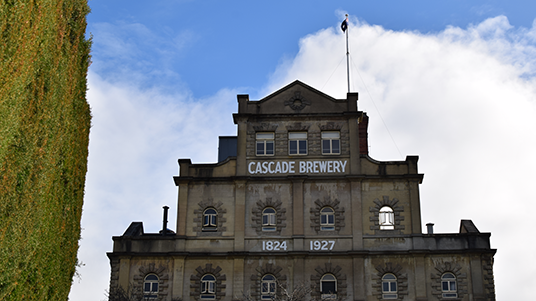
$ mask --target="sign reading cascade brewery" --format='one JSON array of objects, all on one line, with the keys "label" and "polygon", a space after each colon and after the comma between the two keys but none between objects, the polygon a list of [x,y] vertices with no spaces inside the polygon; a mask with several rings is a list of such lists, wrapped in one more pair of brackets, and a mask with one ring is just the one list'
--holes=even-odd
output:
[{"label": "sign reading cascade brewery", "polygon": [[346,173],[347,160],[315,160],[313,161],[250,161],[248,164],[248,170],[249,174],[310,174],[333,173]]}]

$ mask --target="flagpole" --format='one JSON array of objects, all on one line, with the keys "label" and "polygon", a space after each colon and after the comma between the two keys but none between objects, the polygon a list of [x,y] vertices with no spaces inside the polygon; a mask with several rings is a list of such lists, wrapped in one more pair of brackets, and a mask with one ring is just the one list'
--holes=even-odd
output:
[{"label": "flagpole", "polygon": [[[347,61],[347,75],[348,89],[348,93],[350,93],[350,80],[349,63],[349,52],[348,39],[348,35],[349,27],[348,25],[345,31],[346,35],[346,47],[347,53],[346,51]],[[346,14],[346,22],[348,22],[348,14]]]}]

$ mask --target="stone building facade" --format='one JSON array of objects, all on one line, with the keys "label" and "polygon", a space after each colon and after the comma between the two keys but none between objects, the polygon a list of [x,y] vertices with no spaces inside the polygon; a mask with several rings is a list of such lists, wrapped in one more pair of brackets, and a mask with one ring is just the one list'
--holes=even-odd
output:
[{"label": "stone building facade", "polygon": [[296,300],[430,300],[495,300],[493,274],[493,257],[496,251],[490,247],[490,233],[480,233],[470,220],[461,220],[459,233],[434,234],[430,225],[427,233],[423,235],[420,207],[419,187],[424,177],[417,170],[418,156],[409,156],[403,161],[380,162],[369,157],[367,142],[367,114],[357,110],[358,93],[348,93],[346,99],[335,99],[299,81],[294,82],[259,101],[250,101],[248,95],[238,95],[238,113],[233,115],[238,132],[236,137],[220,137],[219,162],[214,164],[194,164],[188,159],[179,159],[180,171],[174,179],[178,189],[178,203],[176,232],[144,233],[142,222],[133,222],[122,236],[114,237],[113,252],[108,253],[111,265],[111,291],[118,288],[139,292],[148,300],[289,300],[288,296],[294,294]]}]

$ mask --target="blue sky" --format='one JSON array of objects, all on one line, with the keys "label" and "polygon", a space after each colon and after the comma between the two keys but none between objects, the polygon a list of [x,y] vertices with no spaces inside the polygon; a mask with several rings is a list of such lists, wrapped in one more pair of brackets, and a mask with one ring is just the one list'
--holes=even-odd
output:
[{"label": "blue sky", "polygon": [[[90,1],[92,12],[88,18],[90,31],[96,35],[93,51],[95,64],[94,71],[104,74],[117,73],[110,69],[119,64],[124,68],[151,74],[145,84],[150,85],[155,81],[172,84],[174,80],[179,80],[198,97],[212,95],[222,87],[246,87],[253,92],[265,83],[271,73],[282,60],[293,57],[297,52],[299,39],[320,29],[340,23],[340,11],[344,11],[370,24],[379,25],[388,30],[403,31],[418,31],[422,33],[439,32],[450,26],[466,27],[471,24],[477,24],[490,17],[501,15],[507,16],[512,26],[530,28],[534,19],[535,3],[531,1],[502,1],[428,0],[402,1],[396,0],[374,1],[328,1],[324,0],[302,1],[202,1]],[[120,57],[106,52],[107,47],[99,48],[103,37],[97,36],[102,30],[115,35],[136,49],[128,49],[133,52]],[[103,28],[105,24],[112,24],[114,28]],[[134,25],[143,26],[142,30]]]},{"label": "blue sky", "polygon": [[249,94],[252,100],[259,99],[297,79],[334,97],[343,98],[346,93],[345,38],[339,27],[345,13],[350,15],[351,89],[360,95],[359,108],[370,115],[369,136],[370,154],[376,160],[404,160],[406,155],[420,155],[419,171],[425,174],[421,190],[422,222],[433,222],[437,233],[456,233],[461,219],[472,219],[482,232],[492,232],[491,246],[498,249],[494,268],[498,300],[533,300],[536,243],[527,238],[533,228],[534,196],[533,190],[536,138],[536,29],[533,25],[536,14],[536,3],[531,1],[291,1],[102,1],[90,0],[91,13],[88,17],[88,33],[93,36],[92,59],[88,77],[88,97],[93,116],[79,258],[85,265],[79,269],[81,277],[74,280],[69,300],[104,300],[109,283],[110,267],[106,253],[112,250],[112,236],[120,236],[132,221],[143,221],[146,232],[156,232],[161,228],[162,206],[170,206],[170,225],[174,230],[177,193],[172,177],[178,174],[177,158],[191,158],[194,163],[215,162],[217,157],[217,136],[237,135],[231,114],[237,110],[236,94]]}]

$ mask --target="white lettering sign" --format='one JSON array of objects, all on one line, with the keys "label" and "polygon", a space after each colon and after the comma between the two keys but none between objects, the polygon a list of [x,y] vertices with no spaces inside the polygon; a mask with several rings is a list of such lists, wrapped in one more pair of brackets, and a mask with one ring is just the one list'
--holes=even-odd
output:
[{"label": "white lettering sign", "polygon": [[337,173],[346,173],[347,160],[320,160],[318,161],[251,161],[248,165],[248,172],[251,174],[293,174],[297,173],[302,174]]},{"label": "white lettering sign", "polygon": [[332,250],[335,244],[335,241],[326,241],[324,240],[320,241],[316,240],[314,241],[310,241],[310,250]]},{"label": "white lettering sign", "polygon": [[262,250],[265,251],[286,251],[287,249],[287,242],[285,241],[281,242],[277,241],[262,241]]}]

